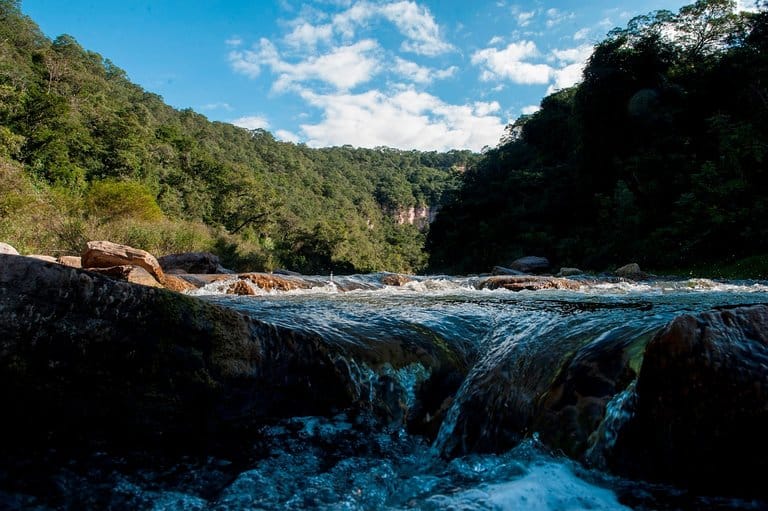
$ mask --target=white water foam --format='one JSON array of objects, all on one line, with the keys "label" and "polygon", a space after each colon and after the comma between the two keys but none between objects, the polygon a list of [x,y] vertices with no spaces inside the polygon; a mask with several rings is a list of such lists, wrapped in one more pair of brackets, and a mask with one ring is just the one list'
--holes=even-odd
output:
[{"label": "white water foam", "polygon": [[541,511],[621,510],[631,509],[620,504],[615,494],[609,490],[591,484],[579,478],[566,465],[551,463],[544,463],[531,466],[526,475],[518,479],[507,482],[483,485],[451,495],[436,495],[426,501],[436,509],[483,509]]}]

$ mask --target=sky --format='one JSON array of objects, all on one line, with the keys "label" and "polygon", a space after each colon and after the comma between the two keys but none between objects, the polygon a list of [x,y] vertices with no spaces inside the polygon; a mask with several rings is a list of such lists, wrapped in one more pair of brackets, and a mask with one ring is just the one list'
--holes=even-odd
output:
[{"label": "sky", "polygon": [[[176,108],[190,108],[215,121],[229,122],[249,129],[268,129],[277,139],[319,147],[344,145],[429,150],[472,149],[497,146],[505,126],[523,114],[534,113],[545,94],[576,84],[592,49],[613,27],[623,27],[632,17],[659,9],[676,10],[694,0],[596,0],[589,2],[554,0],[204,0],[22,0],[22,8],[51,39],[64,33],[75,37],[84,48],[98,53],[126,71],[130,79]],[[747,8],[751,0],[741,0],[740,5]]]}]

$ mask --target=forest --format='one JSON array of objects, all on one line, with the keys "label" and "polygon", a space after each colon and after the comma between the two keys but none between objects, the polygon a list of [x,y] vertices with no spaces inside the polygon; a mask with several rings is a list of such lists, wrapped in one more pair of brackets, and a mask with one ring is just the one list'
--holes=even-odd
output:
[{"label": "forest", "polygon": [[268,131],[242,129],[227,123],[213,122],[189,109],[177,110],[165,104],[162,98],[130,82],[125,72],[104,57],[81,47],[72,37],[64,34],[50,41],[33,21],[21,13],[19,0],[0,0],[0,238],[24,253],[79,254],[88,239],[106,239],[135,246],[159,254],[204,250],[214,251],[232,269],[265,270],[284,268],[309,273],[389,271],[416,272],[426,267],[425,227],[397,221],[399,214],[413,207],[437,209],[447,194],[458,187],[461,172],[480,157],[470,151],[430,152],[404,151],[388,148],[360,149],[349,146],[317,149],[276,140]]},{"label": "forest", "polygon": [[[211,121],[189,109],[176,110],[129,80],[124,71],[65,34],[50,41],[20,9],[19,0],[0,0],[0,238],[26,253],[77,254],[88,239],[108,239],[162,254],[200,250],[215,251],[232,269],[265,270],[285,268],[306,273],[391,271],[477,273],[524,255],[543,255],[554,264],[599,271],[632,261],[657,272],[730,272],[734,275],[768,276],[768,14],[762,1],[757,12],[738,12],[733,0],[700,0],[675,12],[658,11],[635,18],[597,43],[579,84],[544,97],[537,113],[520,117],[505,129],[498,146],[477,154],[462,149],[444,153],[344,146],[318,149],[276,140],[270,133]],[[430,226],[412,225],[397,218],[412,207],[440,211]]]},{"label": "forest", "polygon": [[731,267],[733,274],[768,277],[768,15],[764,1],[756,13],[737,13],[735,2],[728,0],[701,0],[676,12],[658,11],[632,19],[625,28],[615,29],[595,47],[580,84],[544,97],[539,111],[508,126],[502,143],[463,176],[460,190],[454,193],[430,229],[428,244],[431,267],[453,272],[475,271],[531,254],[548,256],[555,266],[573,266],[600,271],[633,260],[654,271],[719,274]]}]

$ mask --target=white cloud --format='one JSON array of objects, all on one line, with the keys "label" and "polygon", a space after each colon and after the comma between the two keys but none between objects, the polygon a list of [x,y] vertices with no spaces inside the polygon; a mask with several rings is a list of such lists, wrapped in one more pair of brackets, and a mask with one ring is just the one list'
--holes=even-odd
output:
[{"label": "white cloud", "polygon": [[530,115],[540,110],[541,107],[538,105],[529,105],[527,106],[526,106],[521,109],[521,113],[525,115]]},{"label": "white cloud", "polygon": [[545,13],[547,18],[546,25],[549,29],[559,24],[568,19],[571,19],[575,17],[575,14],[571,12],[564,12],[555,8],[550,8]]},{"label": "white cloud", "polygon": [[428,84],[437,79],[444,79],[453,76],[458,69],[456,66],[451,66],[445,69],[437,70],[419,65],[413,62],[397,57],[395,59],[394,72],[402,76],[415,83]]},{"label": "white cloud", "polygon": [[237,37],[233,37],[227,40],[226,39],[225,44],[229,46],[234,47],[240,46],[243,42],[242,38]]},{"label": "white cloud", "polygon": [[591,55],[594,48],[590,45],[582,45],[577,47],[560,50],[553,50],[552,55],[558,60],[567,64],[580,63],[584,63]]},{"label": "white cloud", "polygon": [[453,148],[465,148],[476,150],[488,145],[496,145],[505,126],[499,118],[490,114],[498,110],[498,102],[487,103],[479,102],[472,105],[451,105],[430,94],[408,88],[387,94],[376,89],[359,94],[342,93],[322,95],[306,90],[300,92],[305,101],[323,111],[323,120],[316,124],[303,124],[301,128],[310,146],[323,146],[349,144],[364,147],[388,146],[406,149],[435,150],[447,150]]},{"label": "white cloud", "polygon": [[296,25],[292,31],[285,37],[285,41],[290,45],[294,47],[300,47],[303,45],[313,48],[319,42],[326,42],[330,41],[333,35],[333,28],[331,24],[320,25],[316,26],[306,22],[303,22]]},{"label": "white cloud", "polygon": [[488,45],[491,46],[503,43],[504,42],[504,38],[500,36],[494,36],[489,40]]},{"label": "white cloud", "polygon": [[510,43],[505,49],[485,48],[474,53],[471,58],[471,62],[482,67],[481,80],[486,81],[497,79],[506,78],[517,84],[544,84],[549,82],[551,73],[551,67],[545,64],[532,64],[524,60],[540,55],[536,46],[532,41],[519,41],[521,42]]},{"label": "white cloud", "polygon": [[280,129],[275,132],[275,136],[280,140],[287,142],[297,143],[300,141],[300,137],[296,134],[292,132],[287,130]]},{"label": "white cloud", "polygon": [[246,116],[235,119],[231,121],[232,124],[249,130],[262,129],[268,129],[269,125],[267,120],[264,116],[258,115],[253,116]]},{"label": "white cloud", "polygon": [[517,13],[517,22],[519,26],[524,27],[528,26],[531,22],[537,11],[524,11]]},{"label": "white cloud", "polygon": [[737,0],[737,4],[736,9],[739,12],[744,11],[753,12],[757,12],[758,10],[755,0]]},{"label": "white cloud", "polygon": [[591,31],[591,29],[587,27],[586,27],[579,30],[573,35],[573,39],[576,41],[581,41],[587,39]]},{"label": "white cloud", "polygon": [[379,11],[384,17],[397,26],[399,31],[408,39],[402,45],[403,50],[419,54],[433,56],[451,51],[453,47],[442,39],[440,35],[439,27],[428,10],[411,1],[400,1],[381,6]]},{"label": "white cloud", "polygon": [[313,80],[319,80],[343,90],[349,89],[370,80],[379,69],[379,62],[375,55],[379,47],[374,40],[363,40],[356,43],[331,49],[329,53],[318,56],[311,56],[297,63],[291,63],[282,59],[276,47],[268,39],[261,39],[258,50],[234,51],[230,53],[230,62],[235,70],[252,78],[258,76],[261,66],[268,66],[278,77],[272,87],[278,91],[283,91],[295,83]]}]

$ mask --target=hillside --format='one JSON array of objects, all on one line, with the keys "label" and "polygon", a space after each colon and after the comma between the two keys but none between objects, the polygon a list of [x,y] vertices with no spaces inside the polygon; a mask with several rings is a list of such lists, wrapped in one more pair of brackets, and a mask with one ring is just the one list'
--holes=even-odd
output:
[{"label": "hillside", "polygon": [[508,127],[506,141],[463,176],[461,190],[443,210],[431,228],[428,243],[433,268],[455,272],[480,271],[527,254],[547,255],[555,265],[601,270],[632,261],[658,271],[702,270],[718,275],[723,267],[741,262],[737,274],[768,277],[768,34],[768,15],[764,1],[760,12],[735,14],[735,2],[728,0],[701,0],[676,12],[660,11],[632,19],[626,28],[613,30],[596,48],[585,70],[582,83],[544,98],[540,110]]},{"label": "hillside", "polygon": [[176,110],[129,80],[124,71],[100,55],[83,49],[72,37],[63,34],[51,42],[20,9],[18,0],[0,0],[0,237],[25,253],[78,254],[87,239],[104,238],[145,248],[157,254],[194,250],[215,250],[234,268],[256,270],[283,267],[307,273],[387,270],[416,272],[428,261],[424,248],[424,228],[399,221],[411,207],[440,207],[447,193],[457,188],[461,170],[478,158],[468,150],[443,153],[341,147],[318,149],[277,141],[265,130],[250,131],[220,122],[212,122],[190,110]]}]

